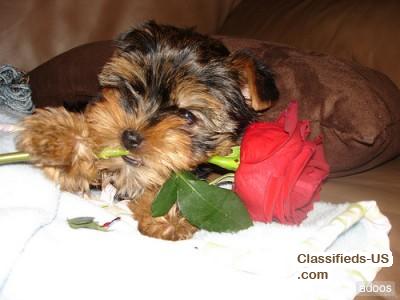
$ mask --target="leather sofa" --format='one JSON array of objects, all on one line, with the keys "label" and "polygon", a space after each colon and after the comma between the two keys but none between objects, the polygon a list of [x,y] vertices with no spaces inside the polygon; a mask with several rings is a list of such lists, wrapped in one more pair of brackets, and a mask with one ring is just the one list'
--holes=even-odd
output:
[{"label": "leather sofa", "polygon": [[[29,71],[55,56],[75,46],[94,41],[111,39],[130,26],[148,19],[180,26],[194,26],[203,33],[243,37],[282,43],[303,49],[325,53],[364,65],[380,71],[388,76],[400,87],[400,71],[397,60],[400,49],[399,37],[400,33],[400,2],[394,0],[376,1],[372,0],[358,1],[335,0],[319,1],[308,0],[304,1],[294,0],[277,1],[269,0],[195,0],[185,1],[181,0],[159,1],[106,0],[88,1],[83,0],[61,1],[39,0],[0,1],[0,64],[8,63]],[[361,173],[327,180],[323,186],[321,197],[323,201],[339,203],[363,200],[376,200],[381,210],[389,219],[392,225],[390,234],[391,248],[394,258],[394,267],[382,269],[375,280],[394,281],[400,290],[400,158],[396,158],[382,165]]]}]

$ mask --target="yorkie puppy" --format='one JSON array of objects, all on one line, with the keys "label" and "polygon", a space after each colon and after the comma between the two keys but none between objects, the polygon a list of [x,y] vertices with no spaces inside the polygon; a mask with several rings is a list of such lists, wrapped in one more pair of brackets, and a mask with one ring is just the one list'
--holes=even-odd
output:
[{"label": "yorkie puppy", "polygon": [[[230,54],[226,47],[219,41],[188,29],[181,29],[149,22],[124,34],[117,39],[115,53],[99,75],[101,95],[87,106],[84,113],[73,113],[61,108],[38,109],[35,114],[26,118],[22,124],[23,129],[17,143],[19,150],[30,153],[34,163],[43,169],[47,176],[58,183],[64,191],[88,193],[91,186],[96,185],[104,178],[116,187],[120,196],[131,199],[130,207],[142,233],[154,237],[171,240],[188,239],[197,229],[181,216],[177,207],[173,207],[166,216],[153,218],[151,214],[151,204],[160,188],[173,172],[184,170],[192,170],[214,155],[227,155],[233,145],[237,145],[246,126],[257,119],[258,111],[267,109],[278,96],[271,72],[248,52],[242,51]],[[130,151],[129,155],[105,160],[98,160],[96,154],[106,147],[122,147]]]}]

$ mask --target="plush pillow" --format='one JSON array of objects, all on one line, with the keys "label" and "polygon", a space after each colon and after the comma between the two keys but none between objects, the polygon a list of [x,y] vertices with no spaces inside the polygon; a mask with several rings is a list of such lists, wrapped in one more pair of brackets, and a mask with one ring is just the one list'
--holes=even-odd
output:
[{"label": "plush pillow", "polygon": [[[331,166],[331,176],[341,176],[359,172],[376,166],[400,154],[400,135],[395,133],[400,131],[400,92],[396,87],[385,75],[362,66],[347,62],[325,55],[302,51],[282,45],[252,40],[236,39],[224,37],[219,37],[231,51],[243,48],[250,49],[273,70],[280,93],[280,99],[276,105],[265,113],[264,120],[275,119],[291,100],[298,100],[300,105],[300,118],[311,120],[312,136],[322,135],[327,160]],[[98,93],[97,74],[114,49],[111,41],[104,41],[75,48],[49,61],[30,72],[30,76],[34,101],[37,107],[63,105],[73,109],[78,109]]]}]

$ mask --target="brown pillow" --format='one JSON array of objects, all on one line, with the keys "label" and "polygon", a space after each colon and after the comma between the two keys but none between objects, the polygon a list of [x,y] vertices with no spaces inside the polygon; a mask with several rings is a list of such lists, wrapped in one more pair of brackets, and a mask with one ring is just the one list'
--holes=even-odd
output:
[{"label": "brown pillow", "polygon": [[[348,175],[374,167],[400,154],[400,136],[395,132],[400,132],[400,92],[396,87],[385,75],[362,66],[343,61],[329,56],[297,50],[283,45],[250,40],[219,37],[231,51],[243,48],[249,48],[274,71],[281,96],[276,106],[265,113],[265,120],[273,120],[284,109],[290,100],[298,100],[300,104],[300,118],[311,120],[312,136],[323,135],[326,158],[331,166],[331,176]],[[50,105],[54,106],[63,105],[75,108],[74,103],[87,102],[98,93],[97,75],[102,66],[113,50],[112,42],[106,41],[86,45],[73,49],[51,60],[32,71],[30,75],[34,101],[38,107]]]},{"label": "brown pillow", "polygon": [[100,41],[79,46],[57,56],[34,69],[29,74],[30,84],[32,92],[32,98],[36,107],[55,106],[64,106],[72,110],[79,110],[92,98],[99,92],[99,85],[97,79],[97,75],[101,70],[103,66],[112,54],[114,50],[113,41]]}]

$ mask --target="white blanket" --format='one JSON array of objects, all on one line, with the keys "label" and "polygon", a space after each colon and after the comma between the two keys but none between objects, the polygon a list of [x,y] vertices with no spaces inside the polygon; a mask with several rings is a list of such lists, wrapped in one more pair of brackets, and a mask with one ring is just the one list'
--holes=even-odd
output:
[{"label": "white blanket", "polygon": [[[253,227],[235,234],[220,234],[200,231],[191,240],[176,242],[163,241],[143,236],[136,230],[136,222],[120,208],[110,206],[105,210],[99,201],[86,200],[70,193],[60,192],[56,185],[45,178],[39,170],[27,165],[0,166],[0,300],[119,299],[228,299],[352,299],[356,294],[356,286],[361,282],[372,281],[382,265],[364,264],[319,264],[305,265],[297,261],[300,254],[337,254],[390,253],[388,234],[390,225],[386,217],[382,215],[374,201],[338,205],[319,203],[300,226],[287,226],[275,223],[269,224],[256,223]],[[122,215],[122,221],[115,223],[109,233],[86,229],[71,229],[66,222],[67,217],[93,216],[101,223],[112,220],[117,215]],[[319,280],[299,279],[303,275],[318,274],[309,272],[326,272],[328,278]],[[11,150],[5,146],[0,151]],[[2,138],[0,145],[7,145]]]}]

